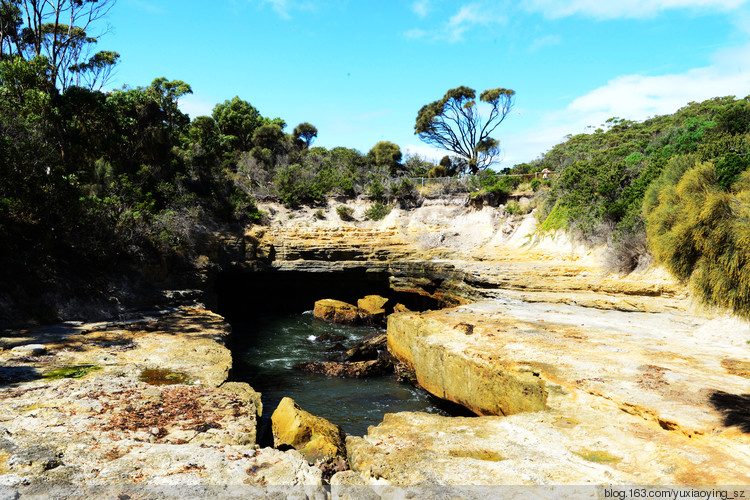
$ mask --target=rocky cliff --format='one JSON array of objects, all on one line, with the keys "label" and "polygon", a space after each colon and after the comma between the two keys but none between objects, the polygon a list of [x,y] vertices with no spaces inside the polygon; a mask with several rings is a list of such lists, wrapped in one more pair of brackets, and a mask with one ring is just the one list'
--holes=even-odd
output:
[{"label": "rocky cliff", "polygon": [[434,395],[463,405],[480,416],[469,420],[416,414],[389,415],[365,437],[348,437],[351,471],[334,476],[333,484],[419,484],[582,484],[622,483],[675,484],[747,484],[750,480],[750,438],[731,425],[731,409],[716,404],[718,394],[750,394],[750,327],[722,313],[702,310],[691,301],[688,291],[656,268],[622,277],[604,272],[598,263],[599,251],[574,245],[562,235],[538,235],[533,216],[519,217],[491,208],[472,209],[457,203],[440,203],[406,212],[395,210],[384,221],[345,223],[334,219],[332,206],[325,220],[287,215],[276,207],[279,222],[270,228],[252,229],[245,236],[247,263],[261,264],[282,272],[362,269],[387,274],[393,290],[429,296],[448,308],[435,311],[393,314],[388,320],[388,348],[413,371],[419,384]]},{"label": "rocky cliff", "polygon": [[[466,206],[462,199],[431,201],[409,212],[395,209],[381,222],[364,221],[365,202],[357,202],[352,223],[338,220],[335,200],[322,210],[289,211],[281,206],[265,205],[272,223],[248,228],[243,234],[220,234],[204,244],[205,282],[209,292],[219,265],[228,274],[283,276],[377,276],[395,295],[419,297],[429,311],[396,313],[388,319],[388,349],[412,372],[420,385],[439,397],[466,406],[479,416],[472,419],[412,413],[388,415],[365,436],[346,438],[350,471],[334,474],[330,484],[342,488],[368,485],[627,484],[750,484],[750,438],[741,431],[750,385],[750,327],[721,313],[701,310],[691,302],[689,292],[656,268],[624,277],[605,273],[598,264],[598,251],[577,246],[561,235],[538,235],[533,216],[514,216],[499,208]],[[296,453],[254,447],[259,398],[249,386],[228,382],[232,358],[223,344],[229,330],[221,317],[202,309],[184,308],[143,320],[105,324],[67,324],[42,330],[12,332],[2,339],[0,401],[0,473],[5,486],[47,487],[52,484],[275,484],[320,485],[321,474]],[[315,498],[320,489],[302,494]]]}]

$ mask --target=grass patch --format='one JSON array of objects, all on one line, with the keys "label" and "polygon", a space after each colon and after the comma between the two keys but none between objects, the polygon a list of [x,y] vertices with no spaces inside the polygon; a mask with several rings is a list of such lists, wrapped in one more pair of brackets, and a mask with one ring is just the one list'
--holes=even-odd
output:
[{"label": "grass patch", "polygon": [[562,205],[556,204],[551,211],[538,227],[538,232],[544,234],[561,229],[566,230],[568,229],[568,209]]}]

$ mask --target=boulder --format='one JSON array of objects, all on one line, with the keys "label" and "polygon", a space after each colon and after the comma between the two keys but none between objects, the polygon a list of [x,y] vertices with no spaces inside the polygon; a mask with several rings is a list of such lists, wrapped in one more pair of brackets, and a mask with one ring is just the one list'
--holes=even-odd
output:
[{"label": "boulder", "polygon": [[345,435],[340,427],[323,418],[315,416],[305,411],[290,398],[284,397],[271,417],[272,423],[272,429],[275,447],[286,445],[297,449],[310,464],[321,464],[337,461],[337,459],[346,457]]},{"label": "boulder", "polygon": [[17,346],[12,348],[10,352],[15,355],[26,356],[36,356],[43,355],[47,353],[47,347],[42,344],[28,344]]},{"label": "boulder", "polygon": [[358,308],[351,304],[342,301],[331,299],[324,299],[315,302],[314,309],[314,317],[323,320],[343,324],[357,324],[359,320],[358,312]]},{"label": "boulder", "polygon": [[358,300],[357,304],[360,318],[367,323],[377,324],[384,323],[386,315],[385,305],[388,303],[389,299],[378,295],[368,295],[363,298]]}]

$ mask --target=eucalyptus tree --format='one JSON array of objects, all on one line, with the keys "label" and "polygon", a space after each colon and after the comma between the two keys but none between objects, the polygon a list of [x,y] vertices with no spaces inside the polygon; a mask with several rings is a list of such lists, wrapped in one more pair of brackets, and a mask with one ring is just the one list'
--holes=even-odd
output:
[{"label": "eucalyptus tree", "polygon": [[490,106],[489,115],[485,118],[478,112],[475,89],[462,86],[447,91],[443,98],[423,106],[418,113],[415,126],[415,132],[422,141],[454,153],[465,160],[471,173],[477,173],[495,162],[499,155],[499,141],[491,137],[497,127],[504,121],[514,104],[515,91],[503,88],[488,89],[482,92],[479,99]]},{"label": "eucalyptus tree", "polygon": [[115,0],[0,0],[0,48],[3,58],[19,56],[29,60],[43,55],[50,63],[52,81],[61,91],[72,85],[86,84],[91,88],[101,87],[111,75],[112,70],[120,55],[112,51],[93,51],[99,36],[107,31],[98,27],[115,4]]},{"label": "eucalyptus tree", "polygon": [[292,136],[295,145],[301,148],[309,149],[318,134],[317,128],[313,125],[307,122],[303,122],[295,127]]}]

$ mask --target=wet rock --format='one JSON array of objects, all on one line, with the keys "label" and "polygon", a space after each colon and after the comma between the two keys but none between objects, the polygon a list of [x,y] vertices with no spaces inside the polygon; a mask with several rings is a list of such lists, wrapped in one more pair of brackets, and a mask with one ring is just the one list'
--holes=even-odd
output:
[{"label": "wet rock", "polygon": [[332,346],[324,350],[324,352],[329,353],[343,353],[347,351],[347,347],[340,343],[337,343]]},{"label": "wet rock", "polygon": [[352,348],[348,350],[336,361],[342,361],[349,362],[370,360],[377,359],[379,352],[387,349],[387,334],[378,332],[362,339]]},{"label": "wet rock", "polygon": [[294,366],[294,370],[304,371],[310,373],[316,373],[334,377],[351,378],[362,378],[385,375],[393,372],[393,365],[389,360],[374,360],[351,362],[334,362],[302,363]]},{"label": "wet rock", "polygon": [[315,338],[315,342],[340,342],[348,338],[344,335],[327,332]]},{"label": "wet rock", "polygon": [[324,299],[315,302],[313,314],[315,318],[336,323],[353,325],[359,322],[358,308],[355,306],[342,301],[331,299]]},{"label": "wet rock", "polygon": [[402,304],[399,303],[395,305],[393,311],[394,313],[403,312],[409,312],[411,311],[409,308]]},{"label": "wet rock", "polygon": [[305,411],[291,399],[284,397],[271,417],[275,448],[284,445],[294,447],[311,464],[331,463],[337,459],[346,458],[345,436],[341,428],[323,418],[315,416]]}]

